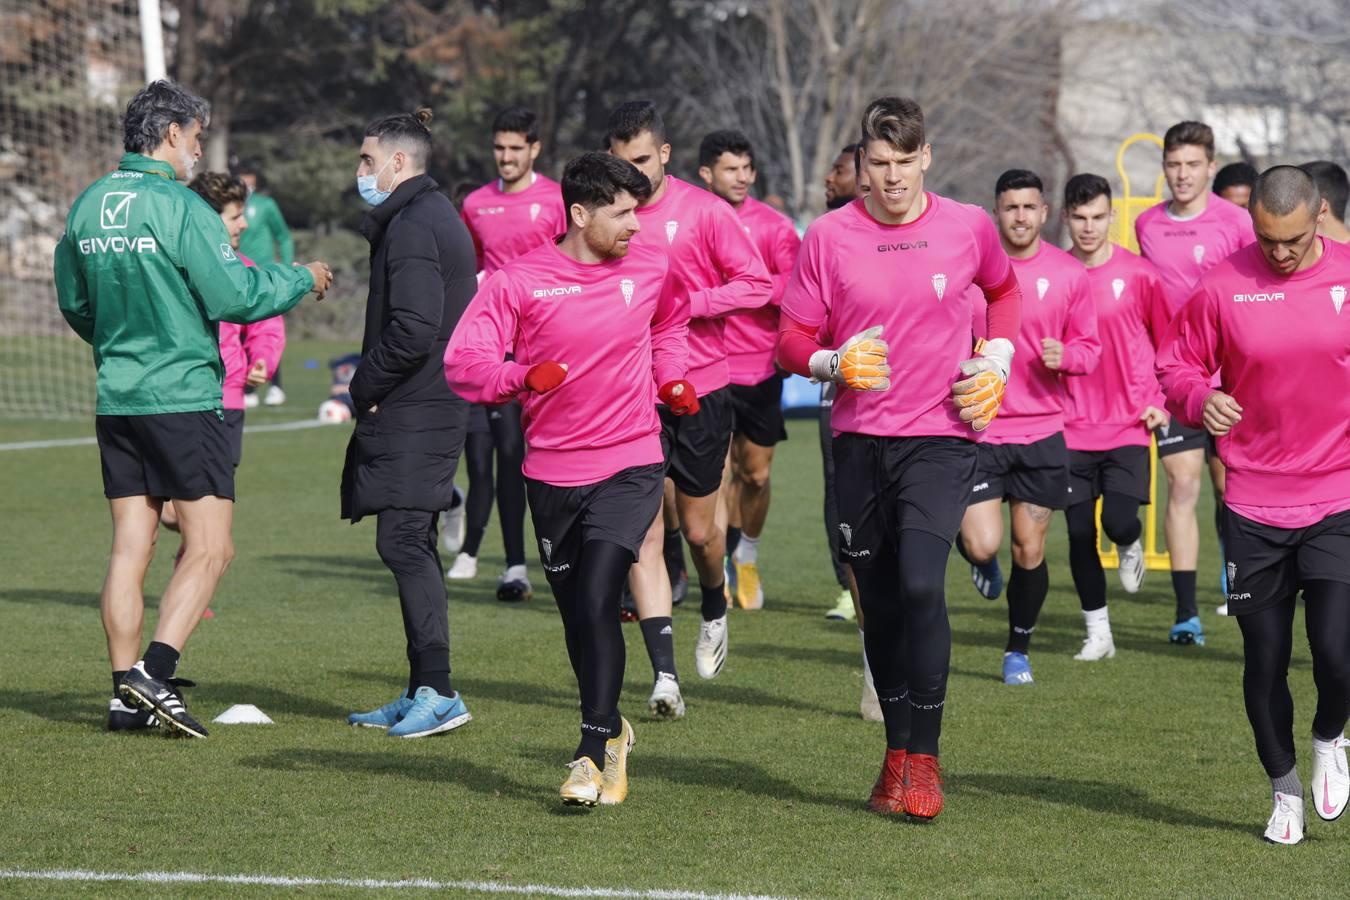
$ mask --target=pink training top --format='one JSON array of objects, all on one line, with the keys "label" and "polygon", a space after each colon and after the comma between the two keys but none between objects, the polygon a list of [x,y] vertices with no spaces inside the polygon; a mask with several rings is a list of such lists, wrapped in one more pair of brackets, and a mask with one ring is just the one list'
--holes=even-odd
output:
[{"label": "pink training top", "polygon": [[[1036,255],[1028,259],[1010,259],[1023,297],[1021,327],[1014,342],[1012,368],[999,414],[988,430],[986,440],[993,444],[1029,444],[1064,431],[1065,381],[1094,371],[1101,355],[1094,307],[1085,268],[1073,256],[1042,240]],[[1053,338],[1064,343],[1061,369],[1049,370],[1042,361],[1044,338]],[[983,296],[971,293],[974,334],[984,338],[985,318]]]},{"label": "pink training top", "polygon": [[509,261],[564,233],[567,227],[560,184],[538,173],[532,173],[535,181],[524,190],[516,193],[503,192],[499,178],[470,193],[464,201],[461,216],[474,241],[480,270],[486,275],[490,275]]},{"label": "pink training top", "polygon": [[809,227],[782,305],[783,317],[820,330],[822,345],[835,346],[869,328],[880,324],[890,348],[891,389],[880,393],[838,388],[832,412],[833,432],[881,436],[952,436],[978,441],[982,435],[960,420],[951,398],[951,385],[961,378],[959,363],[973,356],[971,284],[992,292],[1010,280],[1010,266],[991,220],[982,209],[928,193],[927,207],[916,221],[902,225],[880,224],[867,210],[862,197],[815,220]]},{"label": "pink training top", "polygon": [[[656,386],[687,377],[687,308],[677,300],[664,252],[632,244],[626,257],[593,264],[579,263],[550,242],[516,259],[486,279],[456,327],[443,357],[447,381],[454,392],[474,403],[501,403],[521,396],[527,449],[522,469],[526,477],[562,487],[597,483],[628,467],[662,462]],[[565,380],[546,394],[525,391],[525,376],[531,366],[549,360],[569,366]],[[514,361],[502,361],[510,347],[514,347]]]},{"label": "pink training top", "polygon": [[1136,219],[1135,229],[1142,256],[1156,266],[1160,276],[1169,313],[1169,320],[1179,312],[1201,275],[1241,248],[1256,242],[1249,212],[1217,195],[1211,194],[1203,211],[1197,217],[1178,221],[1167,212],[1168,201],[1164,201],[1148,209]]},{"label": "pink training top", "polygon": [[790,219],[766,204],[748,196],[737,210],[743,226],[768,269],[773,285],[770,304],[752,311],[728,315],[725,320],[725,340],[728,353],[728,364],[731,384],[756,385],[774,376],[777,370],[774,361],[779,324],[779,310],[801,243]]},{"label": "pink training top", "polygon": [[773,288],[768,272],[733,209],[723,199],[667,174],[665,191],[659,200],[636,210],[642,230],[634,237],[632,244],[658,247],[667,252],[677,297],[689,308],[688,379],[702,397],[730,383],[725,336],[725,318],[729,313],[768,305]]},{"label": "pink training top", "polygon": [[1158,355],[1157,369],[1170,410],[1189,426],[1200,427],[1213,373],[1220,372],[1221,388],[1242,406],[1242,420],[1217,441],[1219,455],[1228,469],[1225,502],[1239,514],[1279,528],[1303,527],[1350,506],[1350,309],[1344,309],[1350,278],[1350,249],[1320,237],[1324,254],[1311,268],[1285,278],[1271,271],[1258,245],[1246,247],[1203,275],[1192,296],[1167,331]]},{"label": "pink training top", "polygon": [[1100,362],[1093,373],[1064,380],[1067,397],[1065,409],[1065,439],[1069,449],[1088,451],[1150,445],[1153,438],[1140,419],[1147,407],[1165,407],[1155,372],[1156,348],[1170,319],[1156,268],[1124,247],[1112,246],[1110,258],[1103,264],[1087,269],[1089,287],[1096,309],[1098,333],[1102,347]]},{"label": "pink training top", "polygon": [[[225,371],[223,385],[223,408],[234,410],[244,410],[244,392],[248,371],[259,359],[265,363],[266,376],[270,381],[278,366],[286,344],[284,317],[279,315],[247,325],[219,322],[219,340],[220,352]],[[256,265],[251,259],[235,251],[241,262],[248,268]]]}]

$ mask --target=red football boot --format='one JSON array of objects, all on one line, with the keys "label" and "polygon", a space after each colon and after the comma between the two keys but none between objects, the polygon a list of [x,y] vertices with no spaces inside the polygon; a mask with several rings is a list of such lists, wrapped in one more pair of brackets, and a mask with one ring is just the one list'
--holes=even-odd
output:
[{"label": "red football boot", "polygon": [[922,754],[910,754],[906,761],[903,803],[904,810],[912,817],[925,820],[932,820],[942,811],[944,804],[943,785],[938,758],[934,755]]},{"label": "red football boot", "polygon": [[871,811],[882,814],[904,815],[905,811],[904,798],[904,778],[907,756],[907,751],[887,749],[881,771],[869,798],[868,807]]}]

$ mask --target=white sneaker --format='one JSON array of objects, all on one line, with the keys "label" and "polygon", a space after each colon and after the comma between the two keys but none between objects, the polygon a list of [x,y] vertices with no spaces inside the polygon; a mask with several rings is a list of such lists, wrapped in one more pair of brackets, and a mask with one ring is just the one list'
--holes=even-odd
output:
[{"label": "white sneaker", "polygon": [[1074,660],[1085,661],[1096,661],[1115,657],[1115,649],[1112,635],[1109,631],[1103,633],[1089,634],[1083,643],[1082,649],[1074,656]]},{"label": "white sneaker", "polygon": [[1291,845],[1299,843],[1303,839],[1305,827],[1304,800],[1300,797],[1295,797],[1276,792],[1274,796],[1273,810],[1264,833],[1264,839],[1271,843]]},{"label": "white sneaker", "polygon": [[497,600],[501,602],[521,602],[530,600],[532,596],[532,586],[528,578],[526,566],[522,565],[510,567],[500,576],[496,593]]},{"label": "white sneaker", "polygon": [[1220,616],[1225,616],[1225,617],[1229,615],[1229,610],[1228,603],[1226,602],[1215,609],[1216,614]]},{"label": "white sneaker", "polygon": [[466,535],[465,496],[456,486],[453,491],[459,501],[459,505],[441,513],[440,528],[442,539],[442,545],[447,553],[457,554],[462,546]]},{"label": "white sneaker", "polygon": [[695,649],[696,670],[703,679],[714,679],[719,673],[726,659],[728,643],[727,628],[727,613],[714,621],[702,621]]},{"label": "white sneaker", "polygon": [[1340,817],[1350,799],[1350,775],[1347,771],[1347,759],[1345,749],[1350,743],[1343,734],[1329,743],[1313,739],[1313,762],[1311,791],[1316,813],[1323,820],[1332,821]]},{"label": "white sneaker", "polygon": [[860,706],[861,717],[866,721],[873,722],[882,722],[884,719],[870,669],[865,663],[864,668],[864,681]]},{"label": "white sneaker", "polygon": [[685,706],[677,679],[669,673],[661,672],[658,676],[648,702],[648,708],[653,714],[663,718],[682,718],[685,713]]},{"label": "white sneaker", "polygon": [[268,387],[268,389],[263,398],[263,404],[269,406],[274,406],[283,405],[286,400],[286,394],[281,388],[274,384]]},{"label": "white sneaker", "polygon": [[1127,593],[1133,594],[1138,592],[1142,584],[1146,572],[1145,555],[1141,540],[1137,540],[1125,547],[1117,545],[1119,560],[1118,573],[1122,586]]},{"label": "white sneaker", "polygon": [[258,407],[260,402],[259,395],[255,392],[245,392],[243,401],[245,409],[252,409]]},{"label": "white sneaker", "polygon": [[477,574],[477,558],[461,552],[457,556],[451,568],[446,574],[447,579],[456,580],[467,580],[475,578]]}]

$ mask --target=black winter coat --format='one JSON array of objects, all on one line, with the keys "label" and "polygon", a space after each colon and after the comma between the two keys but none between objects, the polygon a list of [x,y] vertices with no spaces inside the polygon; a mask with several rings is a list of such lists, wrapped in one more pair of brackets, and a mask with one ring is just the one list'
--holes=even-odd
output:
[{"label": "black winter coat", "polygon": [[347,451],[341,486],[342,517],[353,521],[391,507],[435,511],[450,507],[454,472],[467,428],[468,404],[449,389],[443,373],[443,355],[452,331],[476,292],[476,259],[472,239],[456,211],[431,178],[423,174],[403,182],[384,202],[367,213],[360,229],[371,243],[371,270],[361,362],[349,387],[358,419]]}]

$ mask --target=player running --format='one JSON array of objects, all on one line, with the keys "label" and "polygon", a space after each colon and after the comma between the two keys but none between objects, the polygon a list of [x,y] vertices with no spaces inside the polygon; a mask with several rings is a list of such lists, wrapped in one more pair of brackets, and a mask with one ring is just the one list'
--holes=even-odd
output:
[{"label": "player running", "polygon": [[[1185,121],[1170,127],[1164,135],[1163,167],[1171,198],[1142,213],[1134,224],[1142,256],[1156,266],[1162,283],[1169,319],[1177,315],[1200,275],[1240,248],[1254,241],[1250,217],[1243,209],[1212,193],[1208,186],[1215,173],[1213,130],[1201,122]],[[1195,512],[1209,439],[1204,431],[1177,423],[1162,426],[1154,435],[1168,484],[1165,531],[1176,601],[1175,622],[1169,632],[1169,641],[1179,644],[1205,644],[1196,598],[1196,574],[1199,546],[1199,531]],[[1209,467],[1215,495],[1217,529],[1224,483],[1223,466],[1217,455],[1210,454]]]},{"label": "player running", "polygon": [[758,546],[770,505],[770,476],[775,444],[787,438],[782,408],[783,379],[774,362],[781,300],[801,243],[789,218],[749,195],[756,176],[754,152],[749,140],[738,131],[725,130],[709,133],[699,146],[700,175],[709,189],[733,206],[774,281],[769,305],[724,318],[733,419],[729,480],[724,490],[728,518],[727,541],[729,595],[744,609],[762,608],[764,596],[757,563]]},{"label": "player running", "polygon": [[1350,249],[1316,235],[1322,202],[1313,179],[1295,166],[1279,166],[1265,171],[1254,189],[1251,210],[1258,245],[1244,248],[1206,273],[1166,335],[1157,362],[1169,409],[1184,421],[1214,434],[1229,477],[1223,523],[1231,614],[1237,617],[1244,648],[1243,694],[1259,757],[1272,783],[1273,807],[1265,832],[1266,841],[1293,845],[1303,838],[1306,826],[1303,787],[1297,771],[1288,675],[1298,592],[1302,592],[1318,702],[1312,722],[1312,803],[1319,817],[1332,821],[1344,811],[1350,791],[1343,731],[1350,705],[1350,445],[1345,431],[1350,411],[1350,310],[1343,309],[1350,278]]},{"label": "player running", "polygon": [[[461,214],[473,240],[484,279],[510,260],[554,239],[567,229],[559,184],[533,170],[541,149],[535,113],[519,106],[500,111],[493,122],[493,154],[500,177],[466,196]],[[528,600],[532,594],[526,566],[524,528],[526,508],[525,483],[521,471],[524,450],[520,404],[513,400],[501,405],[475,405],[471,410],[464,452],[469,484],[463,510],[466,521],[465,536],[446,578],[459,580],[476,578],[480,546],[491,514],[494,499],[493,466],[494,450],[496,458],[496,497],[507,567],[499,578],[496,599],[506,602]]]},{"label": "player running", "polygon": [[1146,573],[1139,506],[1150,502],[1149,453],[1153,430],[1168,421],[1154,370],[1156,344],[1167,321],[1157,272],[1143,258],[1107,240],[1113,216],[1109,182],[1095,174],[1077,174],[1067,181],[1064,194],[1064,215],[1072,242],[1071,254],[1087,268],[1088,285],[1096,313],[1102,356],[1094,372],[1065,380],[1065,442],[1069,452],[1070,490],[1065,516],[1068,528],[1070,568],[1085,620],[1086,638],[1076,660],[1092,661],[1115,656],[1107,606],[1105,577],[1099,556],[1096,505],[1100,497],[1102,527],[1118,549],[1120,582],[1127,593],[1137,593]]},{"label": "player running", "polygon": [[1344,168],[1331,161],[1320,160],[1305,163],[1300,166],[1315,182],[1323,202],[1325,215],[1321,218],[1318,228],[1318,233],[1338,243],[1350,243],[1350,231],[1345,222],[1347,203],[1350,198],[1350,181]]},{"label": "player running", "polygon": [[[667,253],[677,298],[690,309],[688,377],[700,397],[699,413],[681,418],[668,408],[661,408],[662,434],[681,528],[690,548],[700,584],[702,621],[695,649],[696,670],[706,680],[718,675],[727,656],[727,602],[724,592],[725,530],[717,523],[718,495],[733,427],[724,318],[728,314],[767,305],[773,286],[763,262],[733,210],[719,198],[665,173],[671,151],[662,119],[650,100],[626,102],[611,111],[607,137],[610,153],[635,165],[652,183],[652,192],[636,210],[643,229],[635,237],[636,244],[656,246]],[[683,716],[684,706],[674,661],[670,582],[663,553],[664,521],[656,520],[644,544],[631,584],[656,681],[648,707],[661,716]]]},{"label": "player running", "polygon": [[[1011,382],[998,419],[978,448],[978,468],[961,526],[958,546],[971,564],[974,584],[987,599],[997,598],[1003,580],[996,557],[1003,538],[1003,500],[1009,502],[1012,536],[1012,571],[1008,583],[1008,637],[1002,664],[1002,679],[1009,685],[1034,683],[1028,656],[1030,640],[1048,592],[1048,567],[1044,558],[1045,542],[1053,511],[1069,506],[1069,459],[1064,434],[1065,376],[1089,375],[1097,367],[1101,352],[1094,307],[1084,266],[1068,254],[1039,237],[1048,215],[1041,179],[1031,171],[1015,169],[1004,172],[996,181],[994,213],[1003,250],[1008,254],[1024,301]],[[980,298],[974,298],[976,334],[984,332],[984,318],[978,315]]]},{"label": "player running", "polygon": [[[885,721],[887,751],[868,804],[873,811],[930,819],[942,812],[943,796],[938,753],[952,639],[943,592],[946,561],[976,472],[976,440],[996,413],[1011,364],[1021,302],[1017,281],[992,225],[984,211],[923,191],[923,180],[931,160],[921,108],[913,100],[890,97],[870,102],[862,118],[863,167],[872,188],[868,196],[818,218],[809,228],[783,303],[778,359],[785,369],[839,385],[832,415],[842,548],[857,579],[866,620],[866,647]],[[987,297],[988,341],[971,357],[971,302],[967,289],[974,283]]]},{"label": "player running", "polygon": [[[587,806],[621,803],[627,794],[626,758],[634,743],[632,727],[618,709],[626,652],[618,610],[620,591],[661,503],[664,463],[656,401],[659,395],[672,415],[698,414],[699,401],[686,377],[687,307],[673,294],[666,255],[655,246],[630,243],[641,227],[635,211],[651,183],[630,164],[604,153],[588,153],[567,164],[561,188],[569,219],[566,234],[511,261],[484,282],[445,351],[445,372],[452,389],[476,403],[500,403],[521,393],[527,450],[524,470],[541,560],[563,621],[567,648],[581,696],[581,738],[560,793],[564,803]],[[515,360],[502,361],[512,347]]]}]

